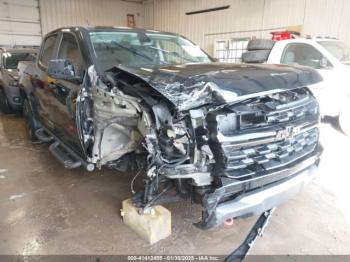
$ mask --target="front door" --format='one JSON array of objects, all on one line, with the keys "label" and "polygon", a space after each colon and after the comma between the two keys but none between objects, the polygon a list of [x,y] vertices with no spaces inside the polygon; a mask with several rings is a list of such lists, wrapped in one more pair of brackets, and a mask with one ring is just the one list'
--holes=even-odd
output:
[{"label": "front door", "polygon": [[[52,90],[54,99],[50,106],[50,111],[54,112],[52,119],[55,127],[54,130],[55,135],[61,139],[80,155],[82,151],[77,131],[76,118],[76,101],[77,95],[80,89],[80,84],[76,81],[70,81],[66,80],[49,78],[48,83],[50,89]],[[68,33],[63,33],[61,42],[58,49],[57,59],[68,59],[74,66],[75,75],[82,77],[85,68],[81,52],[77,40],[73,34],[66,32]]]},{"label": "front door", "polygon": [[58,33],[49,35],[44,39],[40,52],[37,64],[37,70],[32,74],[31,81],[34,88],[33,92],[36,94],[33,97],[34,101],[33,101],[36,105],[37,113],[41,121],[47,129],[53,130],[54,126],[52,119],[51,121],[51,116],[53,112],[50,111],[50,106],[54,100],[52,89],[49,88],[47,71],[48,65],[50,60],[54,58],[55,54],[56,47],[58,42]]}]

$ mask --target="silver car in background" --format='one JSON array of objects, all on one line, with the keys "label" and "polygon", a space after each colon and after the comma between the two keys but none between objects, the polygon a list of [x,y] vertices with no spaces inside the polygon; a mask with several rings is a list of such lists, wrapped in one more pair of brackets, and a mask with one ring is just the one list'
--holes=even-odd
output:
[{"label": "silver car in background", "polygon": [[0,48],[0,110],[7,114],[12,113],[16,111],[20,111],[22,108],[22,102],[19,89],[19,72],[17,68],[19,61],[35,61],[37,53],[37,49],[33,48],[10,48],[8,49]]}]

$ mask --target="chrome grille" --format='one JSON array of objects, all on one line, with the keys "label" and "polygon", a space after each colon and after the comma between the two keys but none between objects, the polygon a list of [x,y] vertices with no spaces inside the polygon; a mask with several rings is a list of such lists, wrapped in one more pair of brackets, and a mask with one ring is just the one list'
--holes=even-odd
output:
[{"label": "chrome grille", "polygon": [[245,181],[266,174],[272,173],[286,166],[286,168],[313,153],[318,145],[319,134],[318,125],[319,118],[317,101],[305,87],[300,89],[289,90],[260,97],[252,98],[219,110],[212,112],[207,119],[209,131],[216,135],[212,142],[218,153],[215,154],[217,172],[222,172],[224,177]]},{"label": "chrome grille", "polygon": [[239,179],[251,176],[258,172],[260,170],[264,170],[268,171],[288,165],[306,156],[314,151],[318,143],[319,131],[316,125],[308,128],[300,129],[300,133],[292,137],[278,141],[275,136],[271,138],[266,138],[250,143],[246,143],[246,146],[242,146],[242,143],[235,143],[225,142],[221,144],[226,161],[225,166],[225,173],[227,177]]}]

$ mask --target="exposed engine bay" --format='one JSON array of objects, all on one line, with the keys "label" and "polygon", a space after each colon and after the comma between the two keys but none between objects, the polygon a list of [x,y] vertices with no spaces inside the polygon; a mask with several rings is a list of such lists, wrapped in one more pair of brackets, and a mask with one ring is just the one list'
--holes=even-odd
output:
[{"label": "exposed engine bay", "polygon": [[[297,88],[289,90],[261,93],[249,98],[237,97],[236,101],[224,104],[211,104],[184,111],[177,110],[175,106],[161,96],[156,90],[152,89],[141,79],[117,68],[112,69],[104,76],[99,76],[91,65],[77,101],[78,132],[88,160],[99,168],[106,166],[123,171],[132,169],[136,174],[131,183],[131,190],[135,193],[133,202],[145,212],[153,205],[161,202],[165,194],[175,188],[177,195],[203,205],[203,219],[197,225],[203,228],[208,228],[216,225],[211,219],[213,211],[222,202],[233,199],[245,192],[271,184],[289,175],[276,172],[304,160],[317,153],[318,147],[318,104],[307,88]],[[142,192],[134,192],[133,182],[138,176],[143,176],[145,186]]]}]

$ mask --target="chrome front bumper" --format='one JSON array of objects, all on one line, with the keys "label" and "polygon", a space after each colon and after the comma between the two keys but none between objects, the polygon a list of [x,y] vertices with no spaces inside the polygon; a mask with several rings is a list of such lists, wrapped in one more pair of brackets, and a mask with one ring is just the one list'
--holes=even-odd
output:
[{"label": "chrome front bumper", "polygon": [[318,170],[319,154],[317,154],[288,169],[280,171],[269,175],[275,175],[284,174],[285,178],[270,184],[263,186],[259,188],[240,195],[232,200],[230,200],[217,204],[211,211],[209,217],[196,225],[203,229],[207,229],[221,224],[226,220],[231,218],[244,217],[260,214],[285,202],[292,197],[298,194],[304,186],[314,177]]},{"label": "chrome front bumper", "polygon": [[215,213],[215,219],[217,224],[222,224],[226,219],[260,214],[283,203],[301,191],[302,187],[310,181],[315,174],[317,169],[316,165],[312,166],[286,181],[274,183],[273,185],[262,188],[240,196],[234,200],[226,202],[217,206]]}]

